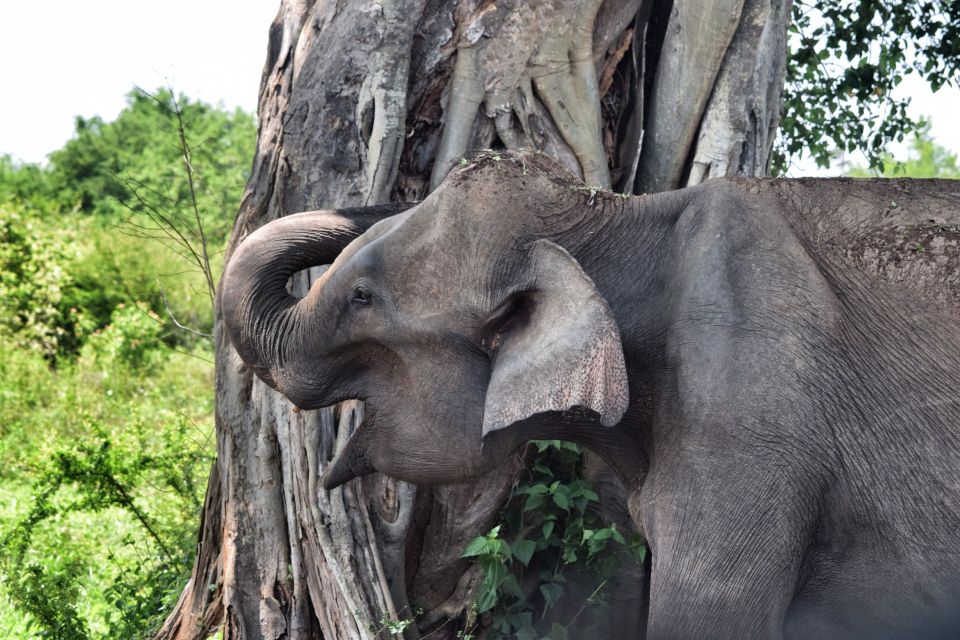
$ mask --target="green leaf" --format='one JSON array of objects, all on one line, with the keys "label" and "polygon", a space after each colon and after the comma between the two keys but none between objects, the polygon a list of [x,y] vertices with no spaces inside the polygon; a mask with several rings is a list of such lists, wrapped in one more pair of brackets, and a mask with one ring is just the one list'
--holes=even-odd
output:
[{"label": "green leaf", "polygon": [[511,546],[514,554],[521,563],[525,566],[527,566],[536,548],[536,543],[532,540],[525,539],[514,542]]},{"label": "green leaf", "polygon": [[544,599],[546,608],[550,608],[554,606],[563,594],[563,588],[561,585],[554,583],[549,583],[540,585],[539,590]]},{"label": "green leaf", "polygon": [[538,472],[546,476],[551,477],[553,476],[553,471],[539,462],[538,462],[533,465],[533,469]]},{"label": "green leaf", "polygon": [[538,484],[529,485],[521,489],[521,493],[528,495],[542,495],[548,493],[549,491],[548,487],[544,484],[540,483],[536,483]]},{"label": "green leaf", "polygon": [[488,550],[488,541],[486,537],[482,536],[478,536],[471,541],[461,555],[461,557],[471,557],[485,554]]},{"label": "green leaf", "polygon": [[559,449],[561,448],[561,440],[535,440],[533,442],[538,449],[538,453],[542,453],[547,450],[552,448]]},{"label": "green leaf", "polygon": [[553,495],[553,500],[556,505],[562,509],[569,510],[570,503],[568,497],[563,493],[558,492]]},{"label": "green leaf", "polygon": [[543,496],[538,494],[533,495],[529,495],[524,502],[523,512],[525,512],[533,510],[539,508],[543,503]]},{"label": "green leaf", "polygon": [[613,536],[613,532],[612,528],[605,528],[597,531],[595,535],[594,534],[594,539],[598,541],[608,540]]},{"label": "green leaf", "polygon": [[476,601],[477,611],[479,613],[483,613],[490,610],[497,602],[499,593],[494,589],[481,589],[478,597]]},{"label": "green leaf", "polygon": [[522,627],[518,629],[514,632],[514,637],[518,640],[536,640],[537,634],[535,630],[531,625],[527,627]]},{"label": "green leaf", "polygon": [[555,526],[555,522],[551,520],[543,523],[542,528],[543,538],[546,539],[550,538],[554,530]]},{"label": "green leaf", "polygon": [[507,568],[504,564],[497,562],[489,562],[484,564],[484,582],[489,585],[492,589],[498,589],[508,574]]},{"label": "green leaf", "polygon": [[500,586],[502,592],[519,599],[523,599],[524,595],[523,591],[516,577],[512,574],[508,574],[504,578]]}]

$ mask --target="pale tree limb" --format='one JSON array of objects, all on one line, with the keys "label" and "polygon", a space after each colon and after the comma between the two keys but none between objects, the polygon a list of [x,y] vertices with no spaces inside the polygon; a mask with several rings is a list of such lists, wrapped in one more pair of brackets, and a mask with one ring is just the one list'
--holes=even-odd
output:
[{"label": "pale tree limb", "polygon": [[[573,20],[557,21],[540,46],[538,52],[531,61],[530,74],[537,92],[564,138],[577,156],[586,183],[610,189],[610,177],[606,156],[601,139],[601,124],[598,79],[592,51],[594,22],[602,0],[577,3]],[[567,13],[557,11],[558,16]]]},{"label": "pale tree limb", "polygon": [[430,183],[430,190],[435,189],[454,165],[466,153],[473,124],[484,94],[482,81],[479,75],[479,68],[476,61],[477,51],[473,44],[467,44],[457,48],[457,57],[451,81],[448,106],[445,114],[446,123],[434,163]]},{"label": "pale tree limb", "polygon": [[[367,177],[365,205],[381,204],[389,201],[392,188],[395,181],[404,139],[408,77],[411,45],[414,32],[408,16],[419,14],[424,8],[421,0],[382,0],[375,9],[382,15],[375,23],[378,31],[379,43],[375,50],[370,73],[364,80],[358,97],[356,121],[361,125],[366,143],[360,150],[366,157],[365,173]],[[365,129],[372,109],[372,121],[367,132]]]},{"label": "pale tree limb", "polygon": [[685,170],[690,149],[724,57],[740,21],[743,0],[675,0],[671,14],[655,75],[640,160],[638,178],[638,189],[643,192],[665,191],[679,187]]},{"label": "pale tree limb", "polygon": [[687,186],[693,186],[711,177],[731,175],[766,175],[775,132],[779,123],[782,88],[785,74],[786,30],[790,15],[790,0],[746,0],[739,26],[725,57],[712,94],[707,105],[693,155]]}]

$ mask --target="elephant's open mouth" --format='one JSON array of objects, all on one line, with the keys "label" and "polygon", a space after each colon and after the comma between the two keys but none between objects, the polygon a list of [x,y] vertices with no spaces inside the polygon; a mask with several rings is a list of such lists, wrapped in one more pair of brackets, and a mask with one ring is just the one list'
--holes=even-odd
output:
[{"label": "elephant's open mouth", "polygon": [[325,468],[320,479],[321,484],[325,490],[329,491],[355,478],[377,471],[368,460],[366,453],[369,445],[367,434],[366,422],[362,421],[348,439],[344,447]]}]

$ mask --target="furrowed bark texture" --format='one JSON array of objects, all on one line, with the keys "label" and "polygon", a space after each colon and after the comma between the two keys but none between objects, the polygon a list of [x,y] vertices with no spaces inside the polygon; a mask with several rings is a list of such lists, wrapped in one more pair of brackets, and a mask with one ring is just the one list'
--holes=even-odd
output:
[{"label": "furrowed bark texture", "polygon": [[[359,0],[332,2],[284,0],[272,27],[260,89],[258,146],[227,255],[252,231],[276,217],[304,210],[421,199],[462,158],[481,148],[538,148],[554,157],[589,183],[630,193],[665,189],[719,175],[763,175],[779,111],[789,0],[461,0]],[[523,468],[522,454],[480,481],[449,487],[422,489],[374,474],[328,493],[317,486],[320,473],[362,418],[363,406],[354,402],[315,412],[300,412],[252,376],[229,343],[218,314],[216,327],[218,463],[211,473],[192,578],[157,638],[182,640],[206,637],[222,623],[225,639],[450,638],[464,629],[482,637],[489,620],[469,612],[481,574],[459,555],[469,540],[490,528]],[[592,637],[626,638],[642,636],[644,577],[640,567],[624,567],[609,589],[614,607]],[[592,458],[587,467],[603,499],[604,516],[626,528],[623,491],[604,464]],[[301,273],[293,280],[294,293],[306,291],[315,273]],[[401,631],[392,621],[415,620]]]}]

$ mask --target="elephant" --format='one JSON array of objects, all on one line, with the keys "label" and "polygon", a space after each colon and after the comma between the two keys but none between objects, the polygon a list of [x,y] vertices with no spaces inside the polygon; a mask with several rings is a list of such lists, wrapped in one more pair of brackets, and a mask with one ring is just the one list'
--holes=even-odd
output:
[{"label": "elephant", "polygon": [[[629,490],[629,510],[652,551],[647,637],[655,638],[891,638],[949,636],[960,627],[960,333],[947,314],[920,306],[891,286],[848,268],[816,249],[816,229],[797,220],[790,199],[760,194],[755,179],[718,179],[678,191],[627,197],[585,186],[540,153],[503,152],[485,155],[454,170],[423,202],[292,214],[264,225],[242,241],[226,267],[218,293],[225,326],[238,353],[257,376],[305,410],[349,399],[364,400],[367,417],[323,475],[326,490],[374,470],[417,484],[453,483],[485,474],[531,438],[575,441],[603,457]],[[299,269],[330,264],[302,299],[288,294],[285,284]],[[795,197],[814,203],[829,181],[797,184]],[[960,196],[944,193],[949,210],[960,211]]]}]

